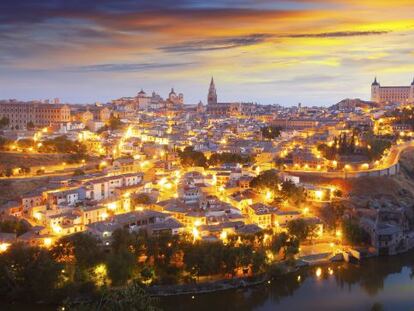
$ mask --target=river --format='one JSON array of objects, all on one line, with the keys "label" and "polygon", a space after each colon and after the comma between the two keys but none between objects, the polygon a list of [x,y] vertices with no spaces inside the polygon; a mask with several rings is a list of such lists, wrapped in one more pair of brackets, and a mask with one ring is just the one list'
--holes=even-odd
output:
[{"label": "river", "polygon": [[[372,310],[407,311],[414,311],[414,280],[413,276],[414,262],[414,251],[400,256],[374,258],[366,260],[357,265],[344,263],[326,265],[304,268],[294,274],[285,275],[275,279],[268,283],[245,289],[230,290],[207,294],[179,296],[162,298],[160,304],[163,310],[168,311],[287,311],[326,311],[368,311]],[[17,311],[48,311],[56,310],[56,307],[13,304],[14,305],[5,305],[0,302],[0,310]],[[381,305],[382,309],[372,309],[375,303]]]},{"label": "river", "polygon": [[[161,305],[165,311],[225,311],[229,310],[246,311],[264,311],[285,310],[294,311],[309,310],[326,311],[324,310],[353,311],[387,310],[398,311],[414,311],[414,280],[413,276],[414,262],[414,251],[400,256],[374,258],[365,260],[359,265],[343,263],[326,265],[304,268],[294,274],[282,276],[262,285],[246,289],[240,289],[192,296],[168,297],[160,300]],[[375,304],[382,307],[377,309],[373,308]]]}]

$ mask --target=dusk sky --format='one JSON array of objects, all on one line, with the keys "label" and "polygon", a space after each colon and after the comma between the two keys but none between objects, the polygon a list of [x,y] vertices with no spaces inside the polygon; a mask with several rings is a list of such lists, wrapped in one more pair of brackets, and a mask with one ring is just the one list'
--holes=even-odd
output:
[{"label": "dusk sky", "polygon": [[59,97],[65,102],[80,103],[99,101],[105,102],[123,96],[133,96],[142,88],[148,92],[155,90],[165,97],[171,87],[184,94],[186,104],[194,104],[201,100],[205,103],[211,75],[215,78],[219,101],[250,101],[266,104],[294,105],[301,101],[304,105],[331,105],[346,97],[369,99],[371,83],[375,75],[383,85],[408,85],[414,77],[414,0],[304,0],[294,1],[248,0],[140,0],[136,1],[120,0],[55,0],[0,0],[0,98],[39,99]]}]

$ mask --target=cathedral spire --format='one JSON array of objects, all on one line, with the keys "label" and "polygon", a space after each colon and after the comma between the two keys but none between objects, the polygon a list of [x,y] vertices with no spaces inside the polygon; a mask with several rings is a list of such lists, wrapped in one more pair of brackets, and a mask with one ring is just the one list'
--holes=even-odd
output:
[{"label": "cathedral spire", "polygon": [[208,93],[207,103],[208,105],[212,105],[217,104],[217,95],[214,80],[212,76]]}]

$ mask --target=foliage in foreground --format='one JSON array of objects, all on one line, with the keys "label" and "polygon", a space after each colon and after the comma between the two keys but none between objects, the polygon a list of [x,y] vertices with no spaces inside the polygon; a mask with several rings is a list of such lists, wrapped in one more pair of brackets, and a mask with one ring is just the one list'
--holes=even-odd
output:
[{"label": "foliage in foreground", "polygon": [[98,301],[90,303],[80,303],[78,304],[68,301],[63,305],[64,310],[73,311],[156,311],[160,310],[157,306],[157,300],[149,296],[141,286],[136,282],[132,282],[129,286],[119,289],[105,290]]}]

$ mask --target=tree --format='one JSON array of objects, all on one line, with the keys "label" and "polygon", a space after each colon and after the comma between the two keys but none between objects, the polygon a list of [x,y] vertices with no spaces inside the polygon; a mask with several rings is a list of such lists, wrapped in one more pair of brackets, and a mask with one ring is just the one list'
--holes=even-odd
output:
[{"label": "tree", "polygon": [[303,202],[305,199],[305,193],[303,188],[299,187],[297,187],[291,180],[287,180],[282,183],[280,192],[282,197],[288,200],[290,200],[298,204]]},{"label": "tree", "polygon": [[64,135],[55,138],[43,141],[42,146],[38,149],[40,152],[57,153],[61,153],[70,154],[68,162],[72,163],[79,162],[87,157],[87,150],[86,146],[82,143],[78,141],[74,141],[70,140]]},{"label": "tree", "polygon": [[263,138],[268,139],[274,139],[280,136],[281,130],[281,128],[276,126],[266,126],[261,128],[261,133]]},{"label": "tree", "polygon": [[259,249],[261,250],[255,251],[252,255],[251,263],[252,271],[253,273],[257,273],[263,270],[265,266],[266,258],[266,257],[265,253],[263,249]]},{"label": "tree", "polygon": [[389,149],[391,147],[391,143],[389,140],[383,139],[371,139],[369,142],[370,147],[371,147],[368,151],[368,155],[371,160],[377,160],[381,157],[385,150]]},{"label": "tree", "polygon": [[319,215],[322,220],[323,220],[324,224],[328,227],[332,229],[336,229],[338,225],[344,214],[346,208],[342,202],[338,201],[334,201],[328,205],[326,205],[319,209]]},{"label": "tree", "polygon": [[56,261],[68,264],[75,267],[75,272],[74,277],[75,281],[90,281],[92,274],[90,270],[97,266],[103,259],[103,252],[98,243],[98,240],[92,236],[84,233],[77,233],[73,235],[63,237],[57,241],[51,250],[51,252]]},{"label": "tree", "polygon": [[2,117],[0,120],[0,129],[2,129],[8,127],[10,123],[10,120],[6,117]]},{"label": "tree", "polygon": [[289,238],[288,234],[284,232],[281,232],[281,233],[273,237],[271,248],[272,251],[277,254],[278,253],[287,245],[287,242]]},{"label": "tree", "polygon": [[133,207],[134,207],[141,204],[151,204],[151,199],[149,195],[145,193],[140,193],[136,195],[134,195],[131,197],[131,201]]},{"label": "tree", "polygon": [[274,192],[278,191],[279,180],[278,175],[276,170],[268,170],[261,173],[250,181],[250,186],[253,188],[257,188],[261,190],[267,190],[274,191]]},{"label": "tree", "polygon": [[0,150],[5,150],[7,145],[8,145],[12,142],[10,140],[2,136],[0,136]]},{"label": "tree", "polygon": [[249,156],[242,155],[231,153],[213,153],[210,157],[208,161],[208,164],[213,166],[220,165],[226,163],[237,163],[242,164],[246,163],[251,162],[251,157]]},{"label": "tree", "polygon": [[107,261],[108,275],[112,282],[113,286],[125,285],[132,275],[135,265],[136,259],[133,253],[127,249],[123,249],[119,251],[110,255]]},{"label": "tree", "polygon": [[297,238],[301,241],[303,241],[307,238],[311,231],[311,229],[304,219],[297,219],[289,221],[287,225],[289,234]]},{"label": "tree", "polygon": [[0,222],[0,232],[11,233],[16,233],[17,236],[21,235],[25,233],[29,230],[30,226],[28,223],[22,220],[5,220]]},{"label": "tree", "polygon": [[184,151],[178,151],[178,155],[180,159],[181,165],[185,167],[196,167],[198,166],[203,167],[207,167],[207,160],[205,156],[202,152],[194,151],[194,147],[189,146],[184,149]]},{"label": "tree", "polygon": [[57,286],[60,276],[62,265],[54,260],[50,253],[45,249],[37,247],[31,247],[21,244],[13,244],[8,251],[0,256],[0,295],[6,296],[10,299],[26,300],[33,301],[50,301],[52,295]]},{"label": "tree", "polygon": [[85,311],[89,310],[100,311],[156,311],[160,310],[157,306],[158,301],[148,295],[142,287],[136,281],[127,287],[105,291],[99,301],[99,302],[79,304],[73,303],[71,301],[67,301],[64,306],[64,309],[70,311]]},{"label": "tree", "polygon": [[113,131],[119,129],[123,124],[119,117],[115,117],[112,113],[109,120],[109,124],[108,128]]},{"label": "tree", "polygon": [[353,245],[366,245],[370,243],[370,237],[368,233],[361,227],[359,225],[355,220],[351,219],[345,219],[342,223],[342,231],[344,239],[349,243]]}]

